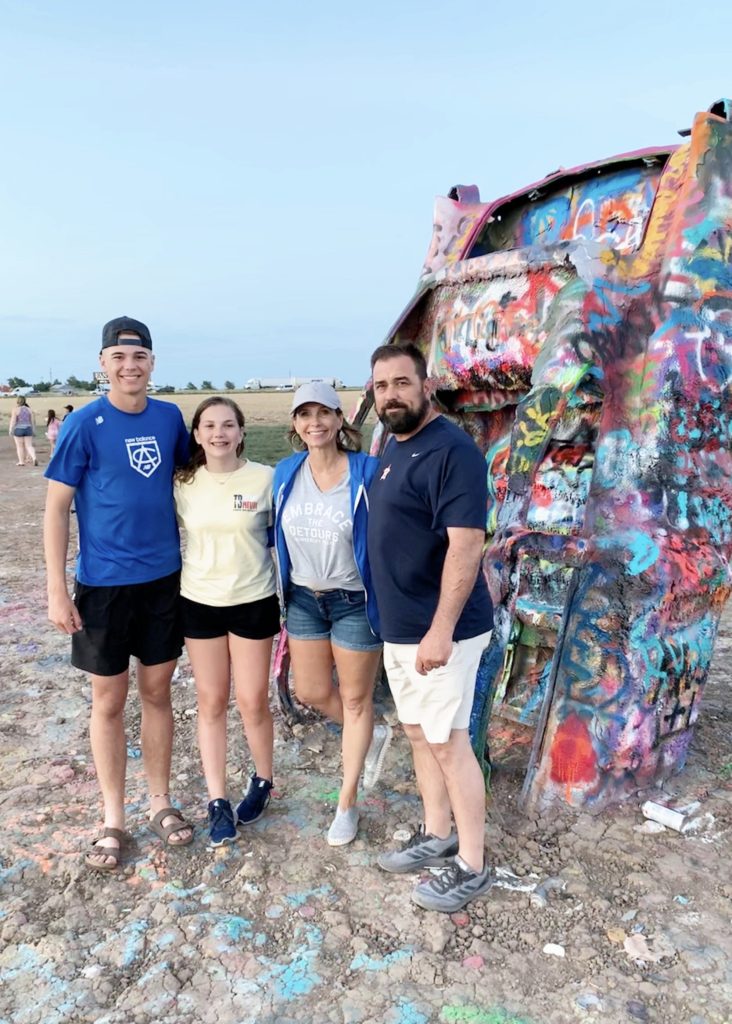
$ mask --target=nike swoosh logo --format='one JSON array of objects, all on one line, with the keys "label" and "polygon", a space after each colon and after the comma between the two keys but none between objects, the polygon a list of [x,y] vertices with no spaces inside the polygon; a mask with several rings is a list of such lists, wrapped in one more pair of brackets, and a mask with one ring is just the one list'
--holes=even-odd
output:
[{"label": "nike swoosh logo", "polygon": [[411,458],[419,457],[418,456],[422,453],[416,452],[418,453],[411,453]]}]

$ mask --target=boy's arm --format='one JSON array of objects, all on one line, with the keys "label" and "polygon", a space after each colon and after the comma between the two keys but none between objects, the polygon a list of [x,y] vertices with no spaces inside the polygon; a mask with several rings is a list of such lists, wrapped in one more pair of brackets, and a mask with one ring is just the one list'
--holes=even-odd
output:
[{"label": "boy's arm", "polygon": [[72,634],[82,628],[81,618],[68,592],[66,581],[66,564],[69,540],[70,510],[76,489],[57,481],[49,480],[44,520],[44,545],[47,574],[48,602],[48,618],[61,632]]}]

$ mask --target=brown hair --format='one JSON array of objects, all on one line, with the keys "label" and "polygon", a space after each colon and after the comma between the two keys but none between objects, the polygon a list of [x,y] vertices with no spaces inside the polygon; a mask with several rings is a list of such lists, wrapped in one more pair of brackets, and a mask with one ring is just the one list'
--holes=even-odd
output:
[{"label": "brown hair", "polygon": [[[205,455],[202,447],[195,439],[194,432],[198,427],[202,416],[205,411],[213,406],[222,405],[228,407],[233,413],[239,426],[243,430],[245,426],[244,414],[238,404],[229,398],[222,396],[211,396],[201,402],[195,411],[192,422],[189,440],[189,458],[187,463],[175,471],[175,479],[181,483],[191,483],[198,469],[205,464]],[[244,451],[244,441],[243,437],[236,450],[237,458]]]},{"label": "brown hair", "polygon": [[[340,414],[343,421],[336,437],[336,443],[338,450],[345,451],[360,452],[362,447],[362,436],[361,431],[346,420],[341,409],[331,410]],[[294,451],[306,451],[307,446],[298,435],[294,427],[294,419],[299,410],[295,409],[292,414],[293,422],[287,435],[287,439]]]},{"label": "brown hair", "polygon": [[20,406],[28,405],[25,396],[20,395],[22,396],[18,396],[16,405]]},{"label": "brown hair", "polygon": [[52,421],[56,419],[56,414],[54,409],[49,409],[47,413],[47,426],[49,426]]}]

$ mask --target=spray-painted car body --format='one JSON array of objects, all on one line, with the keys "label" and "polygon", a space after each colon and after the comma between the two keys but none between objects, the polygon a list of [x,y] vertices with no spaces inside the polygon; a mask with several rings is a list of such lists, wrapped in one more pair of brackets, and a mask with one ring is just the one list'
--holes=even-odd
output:
[{"label": "spray-painted car body", "polygon": [[481,203],[475,187],[458,188],[436,201],[433,237],[416,293],[386,339],[390,342],[415,341],[425,353],[441,409],[470,433],[485,453],[490,493],[485,569],[496,607],[496,630],[479,672],[471,730],[480,752],[487,733],[503,751],[526,751],[524,797],[531,802],[561,799],[575,805],[600,806],[683,766],[711,659],[720,612],[730,592],[729,556],[732,549],[732,128],[728,100],[696,116],[688,143],[645,150],[551,175],[539,183],[495,202]]}]

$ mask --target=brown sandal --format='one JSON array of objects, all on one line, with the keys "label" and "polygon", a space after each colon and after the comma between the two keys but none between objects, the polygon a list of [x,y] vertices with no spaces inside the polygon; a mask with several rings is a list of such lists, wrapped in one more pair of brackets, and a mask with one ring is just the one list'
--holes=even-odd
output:
[{"label": "brown sandal", "polygon": [[[108,872],[115,871],[120,864],[122,849],[126,835],[123,830],[105,826],[102,831],[91,843],[91,851],[85,855],[85,864],[89,869],[100,872]],[[119,844],[118,848],[97,845],[106,837],[118,839]],[[113,858],[114,863],[98,863],[90,858],[99,856]]]},{"label": "brown sandal", "polygon": [[[175,848],[189,845],[194,840],[193,826],[185,820],[182,814],[178,809],[169,806],[159,811],[148,823],[150,829],[163,841],[164,845],[170,848]],[[190,830],[190,835],[188,839],[177,842],[169,842],[172,836],[185,830]],[[176,821],[166,826],[161,825],[166,817],[174,817]]]}]

